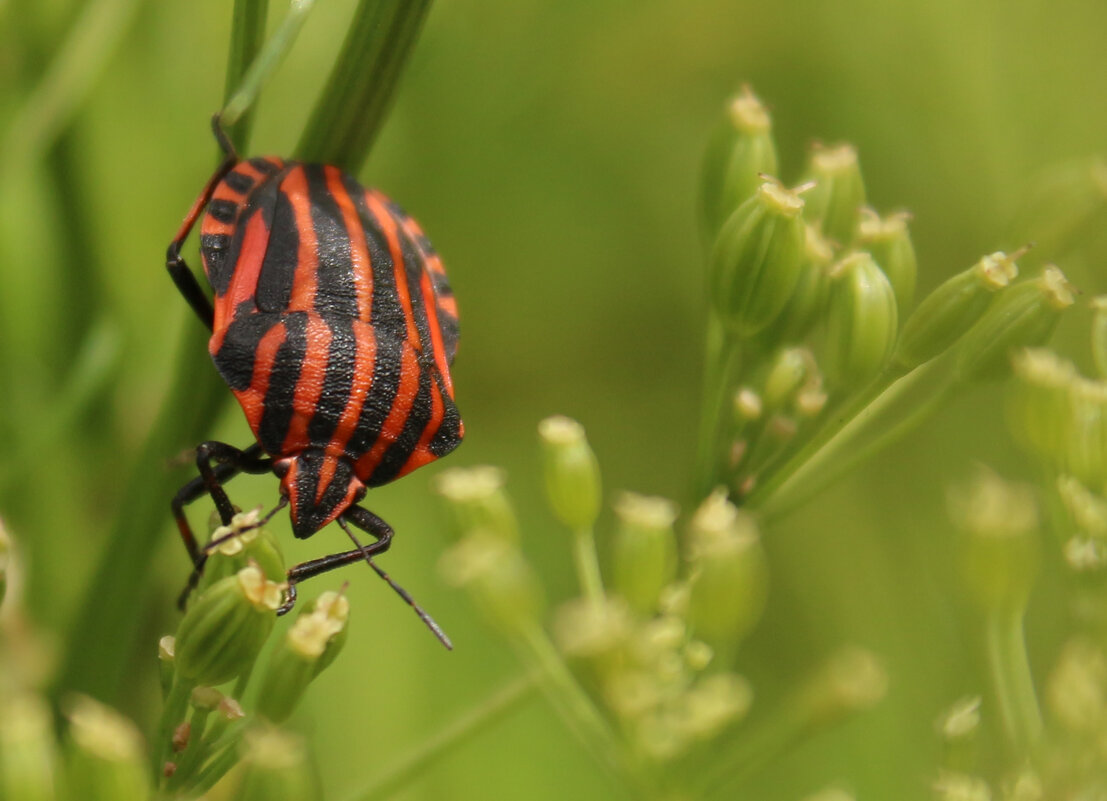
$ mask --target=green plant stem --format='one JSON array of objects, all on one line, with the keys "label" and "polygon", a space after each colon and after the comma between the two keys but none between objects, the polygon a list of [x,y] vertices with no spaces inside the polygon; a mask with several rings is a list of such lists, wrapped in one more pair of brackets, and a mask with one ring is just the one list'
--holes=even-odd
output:
[{"label": "green plant stem", "polygon": [[[235,0],[232,22],[232,29],[225,81],[224,96],[225,108],[222,114],[224,129],[236,145],[244,148],[251,132],[256,108],[253,101],[256,97],[257,87],[251,95],[245,107],[232,116],[226,112],[235,93],[243,94],[239,86],[244,83],[248,68],[253,73],[252,65],[260,61],[258,54],[264,38],[268,8],[268,0]],[[294,16],[297,4],[294,3],[285,20]],[[287,51],[287,45],[280,53]]]},{"label": "green plant stem", "polygon": [[185,720],[193,686],[189,683],[185,682],[177,675],[165,701],[155,740],[152,745],[152,752],[155,756],[153,767],[155,780],[164,783],[166,780],[163,773],[163,767],[172,755],[172,737],[175,730]]},{"label": "green plant stem", "polygon": [[594,533],[591,527],[577,529],[573,534],[573,556],[583,595],[591,602],[598,605],[603,602],[605,595],[595,544]]},{"label": "green plant stem", "polygon": [[701,398],[700,422],[698,435],[693,504],[697,505],[705,497],[721,482],[720,462],[721,458],[723,421],[729,391],[738,367],[738,345],[727,333],[722,323],[714,312],[709,311],[705,343],[704,374]]},{"label": "green plant stem", "polygon": [[560,654],[543,629],[536,623],[531,623],[522,630],[516,643],[525,662],[538,671],[543,691],[569,727],[596,758],[619,778],[633,785],[648,796],[649,785],[643,778],[641,772],[622,747],[615,734],[567,667]]},{"label": "green plant stem", "polygon": [[917,427],[947,400],[953,388],[958,385],[955,361],[947,354],[923,365],[890,385],[873,400],[862,407],[833,420],[823,432],[799,451],[745,499],[744,505],[766,520],[779,516],[795,509],[828,485]]},{"label": "green plant stem", "polygon": [[360,0],[348,33],[324,91],[318,99],[296,151],[296,157],[305,161],[334,164],[356,173],[366,159],[384,118],[402,70],[431,4],[431,0]]},{"label": "green plant stem", "polygon": [[1004,729],[1018,759],[1026,759],[1041,736],[1042,722],[1026,650],[1022,610],[1009,610],[995,609],[990,612],[985,621],[985,635],[988,666]]},{"label": "green plant stem", "polygon": [[536,674],[529,674],[517,678],[433,735],[426,739],[413,751],[390,763],[388,770],[365,787],[350,796],[350,801],[378,801],[392,796],[423,774],[430,766],[453,753],[462,745],[489,728],[522,703],[532,697],[537,685]]}]

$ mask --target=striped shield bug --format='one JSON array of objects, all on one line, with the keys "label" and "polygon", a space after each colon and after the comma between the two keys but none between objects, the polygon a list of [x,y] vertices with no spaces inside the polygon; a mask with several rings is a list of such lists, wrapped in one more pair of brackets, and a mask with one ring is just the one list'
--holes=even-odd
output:
[{"label": "striped shield bug", "polygon": [[[441,261],[417,223],[378,190],[365,188],[338,168],[271,157],[240,159],[215,116],[212,125],[225,157],[187,214],[168,249],[166,267],[184,298],[212,333],[208,347],[216,368],[239,402],[257,441],[244,449],[211,440],[195,449],[199,476],[181,488],[172,502],[173,513],[195,568],[190,586],[195,585],[208,553],[198,545],[184,514],[184,506],[208,493],[226,526],[235,512],[222,485],[238,473],[274,473],[280,480],[281,500],[271,514],[288,505],[295,537],[306,538],[336,520],[357,547],[308,561],[288,569],[289,592],[280,614],[293,608],[298,582],[363,558],[410,603],[441,639],[449,644],[434,622],[370,559],[390,546],[393,528],[360,504],[368,488],[383,485],[452,451],[462,440],[463,426],[455,405],[450,369],[458,341],[457,307]],[[181,256],[181,246],[206,210],[200,229],[200,248],[204,271],[214,294],[211,301]],[[373,536],[373,543],[361,545],[351,525]]]}]

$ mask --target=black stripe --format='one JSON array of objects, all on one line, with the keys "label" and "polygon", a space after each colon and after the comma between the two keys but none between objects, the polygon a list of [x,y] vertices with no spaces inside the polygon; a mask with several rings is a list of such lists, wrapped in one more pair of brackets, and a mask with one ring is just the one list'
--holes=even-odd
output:
[{"label": "black stripe", "polygon": [[380,486],[394,479],[413,453],[432,414],[431,389],[431,378],[432,370],[425,366],[421,365],[418,391],[404,423],[404,427],[400,435],[387,449],[384,456],[366,482],[367,486]]},{"label": "black stripe", "polygon": [[[280,316],[272,314],[249,313],[251,308],[240,308],[225,332],[223,341],[218,352],[213,356],[213,360],[220,374],[232,390],[242,391],[249,388],[252,382],[258,347],[261,340],[272,327],[280,324]],[[247,302],[239,306],[253,307]]]},{"label": "black stripe", "polygon": [[[263,188],[250,198],[252,204],[256,203],[261,209],[271,209],[268,244],[258,278],[256,301],[259,308],[266,311],[280,312],[286,310],[290,302],[293,283],[299,257],[299,236],[293,207],[286,194],[280,190],[280,180],[269,178]],[[239,227],[245,229],[244,220]]]},{"label": "black stripe", "polygon": [[365,191],[351,176],[343,175],[343,184],[353,200],[365,233],[372,275],[373,290],[369,322],[377,336],[372,380],[355,429],[345,450],[354,461],[371,450],[391,410],[399,388],[402,363],[402,343],[406,326],[396,291],[392,261],[385,236],[365,200]]},{"label": "black stripe", "polygon": [[256,157],[249,159],[249,164],[256,170],[260,172],[264,175],[275,173],[281,170],[281,166],[267,158],[263,157]]},{"label": "black stripe", "polygon": [[430,240],[425,234],[421,233],[416,236],[415,241],[417,246],[426,256],[431,257],[437,255],[437,252]]},{"label": "black stripe", "polygon": [[316,239],[317,275],[314,309],[326,319],[332,316],[357,319],[358,307],[354,278],[349,235],[341,212],[327,185],[324,166],[306,164],[303,168],[307,179],[312,223]]},{"label": "black stripe", "polygon": [[254,177],[235,170],[228,174],[224,180],[224,183],[235,192],[241,195],[245,195],[251,190],[255,183]]},{"label": "black stripe", "polygon": [[332,316],[322,318],[331,330],[331,339],[322,391],[308,426],[308,437],[312,443],[321,447],[329,443],[350,398],[357,357],[357,343],[349,317]]},{"label": "black stripe", "polygon": [[214,199],[208,203],[207,214],[219,222],[227,224],[232,223],[237,215],[239,207],[239,203],[235,201],[227,199]]},{"label": "black stripe", "polygon": [[294,397],[307,347],[306,336],[307,314],[303,312],[288,312],[279,316],[286,328],[285,340],[278,349],[269,380],[263,406],[264,410],[259,428],[259,440],[263,448],[270,454],[280,454],[287,434],[294,410]]},{"label": "black stripe", "polygon": [[216,295],[223,295],[227,290],[233,270],[233,262],[228,258],[232,245],[232,237],[226,234],[205,234],[200,237],[200,245],[202,257],[208,279]]},{"label": "black stripe", "polygon": [[435,387],[444,405],[444,413],[438,429],[428,444],[428,450],[437,457],[441,457],[453,451],[461,442],[462,438],[460,430],[461,422],[460,416],[455,404],[446,392],[440,376],[435,373]]},{"label": "black stripe", "polygon": [[422,276],[427,272],[423,258],[416,248],[411,238],[397,220],[397,234],[399,238],[405,270],[404,272],[411,306],[411,312],[420,341],[413,344],[423,353],[433,353],[433,342],[431,338],[429,320],[421,285]]}]

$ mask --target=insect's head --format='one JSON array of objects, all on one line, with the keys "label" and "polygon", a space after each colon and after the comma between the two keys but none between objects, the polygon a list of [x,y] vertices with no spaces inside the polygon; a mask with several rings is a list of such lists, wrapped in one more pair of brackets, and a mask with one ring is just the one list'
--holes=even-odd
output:
[{"label": "insect's head", "polygon": [[281,478],[281,492],[289,501],[293,532],[297,538],[307,538],[327,524],[364,496],[366,489],[355,473],[353,463],[344,456],[328,454],[321,448],[309,448],[293,456],[279,460],[274,466],[274,472]]}]

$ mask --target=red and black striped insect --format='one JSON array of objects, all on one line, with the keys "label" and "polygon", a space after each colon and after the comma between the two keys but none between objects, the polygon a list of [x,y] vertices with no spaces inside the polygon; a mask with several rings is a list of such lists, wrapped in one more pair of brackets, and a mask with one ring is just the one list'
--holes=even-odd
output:
[{"label": "red and black striped insect", "polygon": [[[297,582],[364,558],[441,634],[425,614],[369,558],[388,549],[394,532],[386,522],[359,504],[369,488],[385,484],[452,451],[462,440],[463,426],[456,408],[450,370],[458,339],[457,307],[441,261],[417,223],[378,190],[366,189],[339,168],[267,157],[240,160],[215,117],[212,127],[226,156],[186,216],[167,253],[167,270],[191,307],[212,332],[208,347],[216,367],[241,405],[257,441],[243,450],[217,441],[201,443],[195,454],[200,476],[184,486],[172,501],[174,515],[198,577],[208,553],[197,544],[182,507],[208,493],[226,526],[235,512],[221,484],[239,473],[274,472],[280,479],[281,500],[274,512],[288,505],[295,537],[306,538],[336,519],[358,547],[293,566],[288,572],[289,594],[280,614],[293,607]],[[180,255],[181,246],[206,208],[199,239],[203,266],[215,297],[210,301]],[[376,542],[362,546],[348,525],[369,533]]]}]

